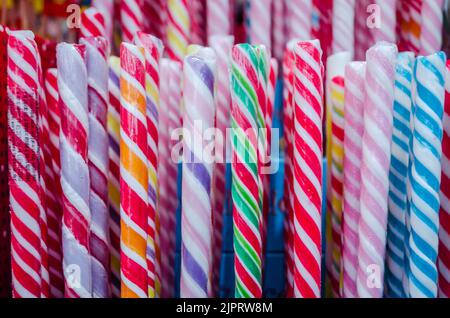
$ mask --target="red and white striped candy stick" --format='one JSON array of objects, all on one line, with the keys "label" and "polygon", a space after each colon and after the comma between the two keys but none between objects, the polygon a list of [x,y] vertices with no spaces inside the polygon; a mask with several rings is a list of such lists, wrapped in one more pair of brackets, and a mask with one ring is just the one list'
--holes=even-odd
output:
[{"label": "red and white striped candy stick", "polygon": [[104,13],[93,7],[87,9],[82,13],[81,18],[80,37],[89,37],[106,36],[106,30],[105,17]]},{"label": "red and white striped candy stick", "polygon": [[227,0],[207,0],[207,13],[207,33],[208,39],[214,35],[231,35],[233,27],[233,1]]},{"label": "red and white striped candy stick", "polygon": [[126,298],[148,298],[148,277],[146,257],[148,218],[148,193],[147,136],[147,128],[145,90],[145,66],[144,51],[136,46],[128,43],[122,43],[120,55],[121,71],[120,85],[121,95],[120,169],[121,213],[121,297]]},{"label": "red and white striped candy stick", "polygon": [[168,0],[167,9],[168,18],[166,32],[166,39],[167,51],[169,58],[179,62],[183,60],[185,54],[189,43],[192,25],[189,10],[189,5],[187,0]]},{"label": "red and white striped candy stick", "polygon": [[436,52],[442,49],[442,38],[443,18],[443,14],[444,0],[430,0],[428,1],[424,1],[421,9],[422,21],[420,39],[420,54],[425,56]]},{"label": "red and white striped candy stick", "polygon": [[269,79],[267,91],[267,95],[266,114],[265,119],[267,131],[268,150],[268,154],[271,154],[272,134],[271,130],[273,126],[273,120],[275,100],[276,87],[278,76],[278,63],[275,58],[271,58],[270,63],[269,75]]},{"label": "red and white striped candy stick", "polygon": [[192,21],[192,30],[190,38],[190,43],[194,44],[203,45],[206,43],[206,0],[191,0],[191,2],[189,5],[191,21]]},{"label": "red and white striped candy stick", "polygon": [[439,289],[439,297],[444,298],[450,298],[450,278],[448,274],[450,271],[450,242],[448,238],[450,235],[450,61],[447,61],[446,65],[445,80],[445,100],[443,125],[444,131],[442,143],[442,149],[443,153],[442,158],[442,165],[441,188],[440,199],[441,203],[439,215],[440,226],[439,233],[439,251],[438,255]]},{"label": "red and white striped candy stick", "polygon": [[147,18],[144,21],[144,31],[157,37],[162,39],[164,38],[166,22],[167,18],[166,11],[167,0],[144,0],[143,8],[144,14]]},{"label": "red and white striped candy stick", "polygon": [[247,39],[249,43],[256,45],[263,44],[270,53],[271,51],[271,6],[272,0],[247,0],[247,9],[246,13],[247,25],[246,23],[247,31]]},{"label": "red and white striped candy stick", "polygon": [[285,25],[284,21],[285,17],[285,6],[284,1],[272,1],[272,32],[271,36],[272,48],[272,54],[277,60],[281,61],[283,57],[284,52],[285,40]]},{"label": "red and white striped candy stick", "polygon": [[355,2],[355,24],[354,28],[355,48],[355,60],[365,60],[365,54],[373,42],[373,35],[367,25],[367,15],[366,11],[368,6],[372,3],[372,0],[359,0]]},{"label": "red and white striped candy stick", "polygon": [[103,14],[104,22],[105,33],[104,34],[105,38],[110,42],[108,43],[112,43],[113,29],[114,23],[113,25],[114,13],[114,4],[115,6],[114,0],[93,0],[91,5]]},{"label": "red and white striped candy stick", "polygon": [[[214,228],[213,235],[213,278],[212,282],[213,286],[213,292],[217,297],[219,289],[219,285],[220,267],[222,251],[222,239],[223,219],[224,205],[226,197],[226,170],[225,159],[226,151],[231,145],[223,143],[227,139],[216,138],[216,149],[222,155],[218,163],[216,162],[213,174],[213,191],[212,195],[213,205],[213,224]],[[226,129],[230,127],[230,108],[231,102],[229,72],[231,50],[234,43],[234,36],[226,36],[216,35],[209,38],[209,43],[216,53],[217,59],[217,69],[222,71],[218,72],[217,77],[216,109],[215,120],[217,129],[221,132],[224,137],[226,136]]]},{"label": "red and white striped candy stick", "polygon": [[58,84],[61,125],[60,140],[61,166],[61,183],[63,194],[63,214],[62,231],[63,265],[65,280],[65,297],[91,297],[92,288],[91,273],[91,258],[89,246],[89,232],[91,221],[91,217],[89,205],[89,191],[90,187],[88,161],[88,131],[89,127],[88,114],[87,75],[85,63],[86,49],[84,45],[76,45],[61,43],[57,47]]},{"label": "red and white striped candy stick", "polygon": [[294,238],[294,297],[320,297],[321,275],[321,217],[322,195],[322,155],[323,79],[320,44],[318,40],[297,43],[294,48],[295,57],[294,108],[294,154],[293,158],[294,174]]},{"label": "red and white striped candy stick", "polygon": [[346,51],[350,52],[352,57],[354,54],[354,32],[355,10],[355,0],[335,0],[333,3],[333,11],[332,24],[333,28],[332,32],[333,36],[332,47],[332,52],[337,53],[342,51]]},{"label": "red and white striped candy stick", "polygon": [[286,19],[287,23],[287,31],[288,39],[292,39],[297,38],[303,40],[307,40],[311,39],[312,23],[312,0],[291,0],[285,2],[287,13]]},{"label": "red and white striped candy stick", "polygon": [[109,298],[111,293],[109,272],[110,268],[110,257],[109,248],[110,244],[109,235],[108,190],[109,141],[107,129],[108,91],[108,81],[109,77],[107,57],[108,51],[108,41],[103,37],[81,38],[80,42],[86,46],[86,53],[88,84],[89,132],[88,149],[90,181],[90,195],[89,202],[92,220],[90,230],[90,248],[92,256],[92,293],[95,298]]},{"label": "red and white striped candy stick", "polygon": [[159,84],[160,80],[159,69],[159,61],[163,51],[163,43],[157,38],[142,32],[138,32],[135,37],[135,44],[144,49],[145,55],[146,79],[146,96],[147,108],[146,112],[147,122],[147,134],[148,152],[147,150],[149,183],[148,184],[148,202],[149,206],[148,217],[148,234],[147,255],[148,277],[148,292],[150,298],[154,298],[157,285],[159,285],[159,278],[156,279],[155,267],[157,262],[155,249],[156,235],[157,181],[158,149],[158,122],[159,102],[160,98],[159,93]]},{"label": "red and white striped candy stick", "polygon": [[121,29],[122,31],[122,41],[130,43],[132,42],[137,31],[142,31],[144,25],[143,9],[143,0],[122,0],[120,4]]},{"label": "red and white striped candy stick", "polygon": [[409,4],[409,28],[408,26],[409,32],[409,40],[408,42],[409,46],[408,50],[413,52],[417,54],[420,49],[420,39],[422,24],[422,18],[421,14],[422,6],[425,0],[408,0]]},{"label": "red and white striped candy stick", "polygon": [[13,32],[9,34],[7,49],[8,53],[7,66],[8,116],[8,152],[10,209],[11,217],[11,261],[13,297],[20,298],[40,297],[42,284],[41,279],[41,233],[40,222],[42,206],[41,199],[41,187],[39,177],[39,142],[38,119],[39,102],[38,91],[39,87],[38,62],[39,55],[36,44],[32,38],[20,32]]},{"label": "red and white striped candy stick", "polygon": [[49,268],[51,288],[51,297],[61,298],[64,294],[64,278],[62,270],[61,232],[62,205],[60,180],[60,162],[59,139],[60,129],[59,106],[59,97],[57,83],[57,71],[55,67],[47,70],[45,78],[45,89],[47,105],[48,137],[48,142],[47,146],[49,149],[51,163],[51,167],[54,180],[53,186],[55,187],[54,191],[47,191],[47,194],[51,192],[54,197],[54,206],[53,213],[48,213],[47,217],[48,227]]}]

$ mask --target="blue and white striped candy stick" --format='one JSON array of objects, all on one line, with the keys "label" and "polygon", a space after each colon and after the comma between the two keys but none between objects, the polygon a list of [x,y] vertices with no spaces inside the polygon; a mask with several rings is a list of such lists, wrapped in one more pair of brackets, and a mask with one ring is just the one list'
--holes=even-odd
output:
[{"label": "blue and white striped candy stick", "polygon": [[403,52],[398,55],[396,65],[394,100],[393,115],[393,130],[391,154],[391,163],[389,175],[389,180],[390,184],[388,205],[389,209],[388,222],[387,247],[386,263],[387,267],[386,275],[387,293],[388,297],[405,297],[402,281],[404,273],[404,252],[405,220],[407,205],[407,177],[409,158],[409,141],[411,133],[410,123],[411,103],[411,91],[414,54],[411,52]]},{"label": "blue and white striped candy stick", "polygon": [[442,124],[444,104],[444,77],[446,56],[442,51],[426,57],[417,57],[414,73],[416,82],[416,90],[414,116],[414,127],[412,145],[413,160],[411,174],[411,190],[410,231],[409,245],[410,249],[409,276],[409,289],[410,297],[417,298],[429,297],[433,298],[437,296],[437,283],[438,279],[436,263],[438,251],[438,239],[440,198],[439,197],[441,173],[441,162],[443,129]]}]

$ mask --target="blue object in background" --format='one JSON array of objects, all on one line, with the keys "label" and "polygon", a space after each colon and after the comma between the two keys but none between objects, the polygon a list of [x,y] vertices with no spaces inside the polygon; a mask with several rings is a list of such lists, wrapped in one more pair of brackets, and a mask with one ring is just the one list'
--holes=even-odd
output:
[{"label": "blue object in background", "polygon": [[[284,255],[284,242],[283,238],[284,226],[284,212],[280,209],[284,190],[284,153],[280,150],[280,157],[271,160],[278,160],[279,168],[277,172],[271,176],[271,195],[270,202],[272,203],[269,210],[267,232],[265,263],[265,267],[263,280],[263,293],[264,297],[273,298],[284,296],[285,282]],[[233,230],[233,226],[231,200],[231,165],[227,163],[227,185],[226,183],[227,193],[224,215],[223,242],[220,276],[220,297],[225,298],[234,297],[235,282],[234,271]],[[177,234],[175,269],[175,295],[179,298],[180,264],[181,228],[181,175],[182,166],[180,163],[178,177],[178,195],[179,207],[177,211]],[[282,80],[277,82],[273,124],[273,128],[278,128],[280,132],[280,139],[283,135],[282,100]],[[324,163],[323,180],[324,190],[323,197],[323,211],[326,211],[326,202],[325,198],[326,184],[325,164]],[[325,251],[325,213],[322,213],[323,219],[323,225],[322,234],[323,240],[323,251]],[[322,268],[325,269],[323,256]],[[322,269],[322,273],[326,272]]]}]

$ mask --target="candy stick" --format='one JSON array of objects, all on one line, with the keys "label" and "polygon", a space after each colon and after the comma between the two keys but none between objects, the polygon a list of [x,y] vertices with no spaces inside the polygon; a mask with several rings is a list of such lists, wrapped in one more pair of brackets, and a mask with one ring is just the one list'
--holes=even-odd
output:
[{"label": "candy stick", "polygon": [[53,174],[55,191],[46,191],[52,193],[55,198],[54,203],[54,212],[48,214],[48,237],[49,257],[51,292],[51,297],[61,298],[64,293],[64,280],[62,268],[61,233],[61,225],[62,209],[60,180],[60,159],[59,140],[60,128],[59,105],[58,107],[59,97],[57,83],[57,72],[56,68],[51,68],[47,70],[45,78],[45,88],[47,104],[47,117],[49,129],[48,144],[50,155],[52,174]]},{"label": "candy stick", "polygon": [[188,4],[186,0],[169,0],[167,4],[167,9],[168,19],[166,32],[167,42],[167,52],[169,57],[174,60],[181,62],[186,52],[191,32],[191,21],[188,8]]},{"label": "candy stick", "polygon": [[92,6],[102,13],[104,20],[104,25],[105,33],[102,35],[110,42],[108,43],[112,43],[113,30],[114,24],[113,25],[114,13],[114,0],[93,0],[92,2]]},{"label": "candy stick", "polygon": [[424,1],[422,5],[421,12],[422,17],[421,20],[422,21],[420,37],[420,54],[425,55],[432,54],[442,49],[442,38],[443,20],[443,16],[444,0],[433,0],[429,1]]},{"label": "candy stick", "polygon": [[110,248],[111,262],[110,266],[111,270],[111,289],[113,297],[120,297],[121,294],[120,289],[121,286],[120,281],[120,59],[115,56],[109,57],[109,83],[108,87],[109,93],[109,101],[108,108],[107,123],[109,138],[109,170],[108,187],[110,223],[109,225],[110,231],[110,238],[111,246]]},{"label": "candy stick", "polygon": [[233,26],[232,24],[233,8],[232,1],[226,0],[207,0],[207,33],[208,39],[215,35],[231,35]]},{"label": "candy stick", "polygon": [[121,100],[120,164],[121,216],[121,296],[127,298],[147,298],[148,293],[146,253],[147,243],[148,207],[148,194],[147,139],[146,103],[145,98],[145,66],[144,51],[136,46],[124,42],[121,47],[121,76],[120,80]]},{"label": "candy stick", "polygon": [[271,51],[271,6],[272,0],[247,0],[246,24],[247,30],[247,39],[249,43],[257,45],[261,44],[264,45],[269,52]]},{"label": "candy stick", "polygon": [[331,159],[330,184],[331,208],[332,245],[330,246],[332,255],[331,276],[334,283],[333,288],[334,297],[339,297],[341,293],[339,284],[341,280],[341,272],[342,264],[341,260],[342,252],[342,221],[343,187],[343,159],[344,155],[343,151],[344,133],[344,78],[339,75],[331,79],[330,89],[332,112]]},{"label": "candy stick", "polygon": [[319,35],[323,52],[323,60],[325,61],[331,53],[331,50],[333,38],[332,24],[333,12],[333,0],[315,0],[320,13],[319,18]]},{"label": "candy stick", "polygon": [[[225,176],[226,172],[225,157],[226,150],[229,149],[230,144],[226,142],[223,138],[216,138],[216,151],[221,154],[219,161],[215,163],[213,174],[213,191],[212,195],[213,199],[213,263],[212,267],[213,275],[213,290],[215,295],[218,296],[219,286],[220,267],[222,251],[222,238],[223,222],[224,204],[227,197],[226,190],[226,180]],[[216,127],[221,133],[224,138],[226,135],[226,130],[230,125],[230,108],[231,102],[229,73],[231,52],[234,41],[234,36],[226,36],[216,35],[209,38],[210,45],[215,51],[217,58],[217,70],[223,70],[217,73],[216,115]]]},{"label": "candy stick", "polygon": [[89,37],[106,36],[106,26],[105,17],[104,13],[93,7],[87,9],[82,13],[81,18],[80,37]]},{"label": "candy stick", "polygon": [[410,260],[409,290],[411,297],[433,298],[437,297],[437,284],[438,280],[436,264],[438,248],[439,208],[440,202],[439,195],[441,171],[442,139],[443,133],[442,120],[443,116],[445,69],[445,54],[441,52],[425,57],[417,57],[414,73],[417,87],[415,99],[413,145],[412,180],[412,196],[410,222],[411,234],[409,243],[411,251]]},{"label": "candy stick", "polygon": [[190,41],[188,42],[195,44],[204,45],[206,41],[206,0],[192,0],[189,6],[190,16],[192,23],[192,31],[190,35]]},{"label": "candy stick", "polygon": [[155,249],[156,227],[157,187],[158,143],[158,122],[159,100],[159,62],[163,49],[163,43],[157,38],[139,31],[135,38],[135,44],[143,48],[145,52],[146,76],[146,93],[147,109],[146,113],[147,121],[147,140],[148,148],[147,152],[148,166],[148,178],[149,182],[148,187],[148,232],[147,255],[148,277],[148,291],[150,299],[155,297],[155,270],[156,254]]},{"label": "candy stick", "polygon": [[420,49],[421,23],[422,24],[421,10],[422,8],[423,0],[409,0],[410,5],[409,8],[409,18],[410,16],[409,23],[409,46],[408,50],[415,52],[413,53],[418,53]]},{"label": "candy stick", "polygon": [[166,0],[144,0],[144,5],[143,9],[144,13],[148,18],[144,20],[145,29],[144,30],[148,33],[153,35],[159,38],[163,38],[165,33],[165,26],[167,17],[166,14]]},{"label": "candy stick", "polygon": [[184,134],[183,143],[182,213],[181,227],[182,231],[180,297],[207,297],[211,286],[212,224],[211,206],[212,158],[208,158],[204,150],[208,143],[201,138],[207,129],[214,127],[215,101],[214,96],[217,64],[214,51],[208,48],[204,48],[194,55],[190,55],[185,58],[184,64],[183,99],[185,110],[183,121]]},{"label": "candy stick", "polygon": [[348,51],[353,57],[355,48],[354,37],[355,5],[355,0],[337,0],[333,2],[333,14],[332,21],[333,31],[332,52],[337,53],[343,51]]},{"label": "candy stick", "polygon": [[[262,246],[260,228],[261,212],[259,202],[258,169],[257,158],[257,116],[258,100],[257,96],[258,78],[258,51],[249,44],[241,44],[233,47],[232,52],[232,74],[231,78],[232,96],[232,115],[231,119],[232,135],[232,191],[235,258],[234,262],[236,279],[235,296],[239,298],[248,297],[260,298],[262,294],[261,273]],[[242,88],[247,86],[248,90]]]},{"label": "candy stick", "polygon": [[[390,143],[392,135],[392,110],[394,98],[394,90],[395,60],[397,52],[396,46],[381,41],[367,52],[367,65],[365,77],[366,93],[365,98],[364,123],[365,127],[362,144],[361,186],[360,199],[360,219],[358,231],[359,242],[358,255],[359,264],[358,268],[357,287],[359,297],[366,297],[381,298],[383,293],[383,283],[387,222],[388,210],[387,212],[389,187]],[[379,277],[369,276],[374,271],[380,275]]]},{"label": "candy stick", "polygon": [[271,154],[272,136],[273,121],[275,101],[276,86],[278,77],[278,63],[275,58],[271,58],[270,62],[269,79],[267,93],[267,99],[265,119],[267,131],[268,152],[269,156]]},{"label": "candy stick", "polygon": [[289,39],[298,38],[302,40],[307,40],[311,39],[312,23],[312,0],[291,0],[285,2],[287,13],[286,19],[287,21],[287,34]]},{"label": "candy stick", "polygon": [[293,186],[294,198],[294,297],[320,297],[321,247],[321,216],[322,194],[321,186],[322,182],[322,126],[323,108],[322,104],[323,92],[322,85],[323,79],[320,44],[318,40],[306,42],[298,42],[294,48],[295,57],[294,108],[294,154],[293,158],[294,174],[294,182]]},{"label": "candy stick", "polygon": [[445,74],[445,101],[443,123],[442,160],[441,188],[440,197],[440,202],[439,221],[440,225],[439,232],[439,242],[438,265],[439,279],[438,283],[439,289],[439,297],[444,298],[450,297],[450,279],[447,274],[450,268],[450,244],[446,238],[449,236],[450,230],[450,160],[450,116],[450,62],[447,60]]},{"label": "candy stick", "polygon": [[109,248],[110,244],[109,235],[108,192],[108,172],[109,156],[108,152],[109,146],[107,127],[108,89],[108,65],[107,61],[108,41],[102,37],[81,38],[80,43],[86,45],[86,53],[88,84],[89,128],[89,136],[88,149],[90,180],[91,182],[89,204],[92,218],[90,232],[90,249],[92,256],[92,293],[95,298],[110,298],[110,282],[109,277],[110,259]]},{"label": "candy stick", "polygon": [[396,2],[389,0],[376,0],[375,3],[379,8],[380,16],[382,19],[378,28],[372,28],[373,36],[375,43],[381,41],[387,41],[392,43],[396,43]]},{"label": "candy stick", "polygon": [[355,2],[355,24],[354,28],[355,48],[355,60],[365,60],[365,55],[367,50],[369,49],[373,42],[373,35],[367,25],[367,7],[373,2],[370,0],[359,0]]},{"label": "candy stick", "polygon": [[122,33],[122,40],[125,42],[132,42],[135,35],[137,31],[141,31],[143,28],[144,19],[142,11],[143,5],[143,0],[122,0],[120,4],[121,27]]},{"label": "candy stick", "polygon": [[407,50],[409,47],[409,29],[410,11],[409,13],[410,0],[406,0],[408,1],[402,1],[398,2],[398,6],[397,10],[398,14],[397,17],[397,24],[399,28],[398,34],[399,38],[399,50],[402,51]]},{"label": "candy stick", "polygon": [[391,297],[405,297],[402,282],[404,274],[404,258],[405,221],[407,206],[407,193],[406,189],[407,173],[409,162],[409,141],[411,133],[409,124],[410,122],[411,102],[412,69],[413,53],[399,53],[396,64],[394,100],[394,109],[393,130],[390,171],[389,174],[390,186],[388,206],[389,210],[386,258],[386,263],[387,267],[386,271],[387,294]]},{"label": "candy stick", "polygon": [[361,182],[360,170],[361,164],[361,155],[362,137],[364,130],[363,116],[364,108],[364,96],[365,90],[364,86],[365,62],[350,62],[345,69],[345,80],[344,129],[345,133],[344,144],[344,160],[343,164],[344,172],[343,212],[342,233],[342,270],[343,274],[342,297],[347,298],[354,298],[357,296],[356,281],[358,261],[357,257],[358,241],[358,228],[360,204],[359,198]]},{"label": "candy stick", "polygon": [[88,108],[87,85],[87,73],[85,63],[86,49],[84,45],[74,45],[63,43],[57,46],[58,86],[61,124],[60,141],[61,165],[61,184],[63,195],[63,218],[62,231],[63,265],[65,280],[65,297],[91,297],[92,284],[91,275],[91,256],[89,246],[89,230],[91,222],[91,215],[89,207],[89,193],[88,142]]},{"label": "candy stick", "polygon": [[[8,116],[8,154],[9,176],[9,190],[11,221],[11,261],[13,297],[18,298],[40,297],[42,285],[41,272],[41,233],[40,222],[42,206],[41,199],[41,187],[39,177],[39,146],[38,116],[39,106],[38,91],[39,87],[38,62],[38,49],[33,39],[22,33],[12,32],[8,36],[7,49],[8,55],[7,66]],[[26,105],[28,109],[23,109]],[[23,169],[24,165],[28,168]]]},{"label": "candy stick", "polygon": [[332,217],[333,213],[331,196],[332,188],[331,180],[332,160],[332,113],[333,111],[331,99],[331,79],[338,77],[343,77],[345,72],[345,65],[352,60],[350,52],[340,52],[332,55],[328,58],[326,70],[327,70],[325,87],[326,93],[326,125],[326,144],[327,174],[326,178],[327,182],[327,204],[326,227],[326,244],[328,247],[326,250],[326,265],[329,279],[327,287],[327,292],[333,292],[333,295],[339,295],[339,275],[335,275],[336,271],[333,272],[333,264],[338,268],[340,264],[334,264],[332,254],[333,239],[332,235],[333,231],[332,226]]},{"label": "candy stick", "polygon": [[272,48],[272,54],[277,60],[281,61],[283,58],[285,42],[284,24],[285,10],[285,6],[284,1],[272,1],[272,32],[271,36]]}]

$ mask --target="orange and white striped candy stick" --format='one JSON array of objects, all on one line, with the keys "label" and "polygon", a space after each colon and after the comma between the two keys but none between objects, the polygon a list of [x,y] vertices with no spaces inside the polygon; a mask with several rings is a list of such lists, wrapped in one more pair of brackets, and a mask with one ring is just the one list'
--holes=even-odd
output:
[{"label": "orange and white striped candy stick", "polygon": [[109,159],[108,152],[109,148],[107,128],[108,90],[108,65],[107,61],[108,41],[103,37],[82,38],[80,42],[86,46],[86,53],[88,84],[89,130],[88,148],[90,181],[90,207],[92,219],[90,230],[90,246],[92,257],[92,293],[95,298],[108,298],[110,294],[110,281],[109,277],[110,261],[109,245],[110,247],[109,232],[108,193],[108,169]]},{"label": "orange and white striped candy stick", "polygon": [[63,196],[63,214],[62,231],[63,265],[65,280],[65,296],[73,298],[84,297],[91,298],[91,258],[89,246],[89,232],[91,220],[91,215],[89,205],[89,193],[88,140],[89,123],[88,118],[87,75],[85,61],[86,49],[84,45],[75,45],[61,42],[57,47],[58,87],[61,124],[60,141],[61,165],[61,184]]},{"label": "orange and white striped candy stick", "polygon": [[8,53],[7,66],[8,120],[8,152],[10,209],[11,217],[11,260],[13,297],[20,298],[40,297],[42,284],[41,279],[41,233],[40,222],[42,206],[41,201],[41,188],[39,176],[39,142],[38,119],[39,102],[38,91],[39,87],[38,62],[39,57],[37,46],[33,39],[21,32],[13,32],[9,34],[7,49]]},{"label": "orange and white striped candy stick", "polygon": [[87,9],[82,13],[81,18],[80,37],[89,37],[106,36],[106,32],[105,17],[103,13],[97,9],[93,7]]},{"label": "orange and white striped candy stick", "polygon": [[182,62],[183,58],[186,53],[189,42],[191,31],[191,20],[188,8],[188,0],[168,0],[167,7],[168,20],[167,21],[166,38],[167,52],[169,57],[175,61]]},{"label": "orange and white striped candy stick", "polygon": [[145,62],[143,50],[134,45],[122,42],[120,55],[121,69],[120,85],[121,97],[120,167],[121,213],[121,295],[125,298],[147,298],[148,292],[148,279],[146,255],[147,244],[148,206],[148,179],[147,150],[147,131],[145,81]]},{"label": "orange and white striped candy stick", "polygon": [[143,6],[143,0],[122,0],[120,3],[120,13],[121,21],[122,37],[122,41],[126,42],[131,43],[137,31],[143,30],[143,19],[144,19],[142,10]]}]

